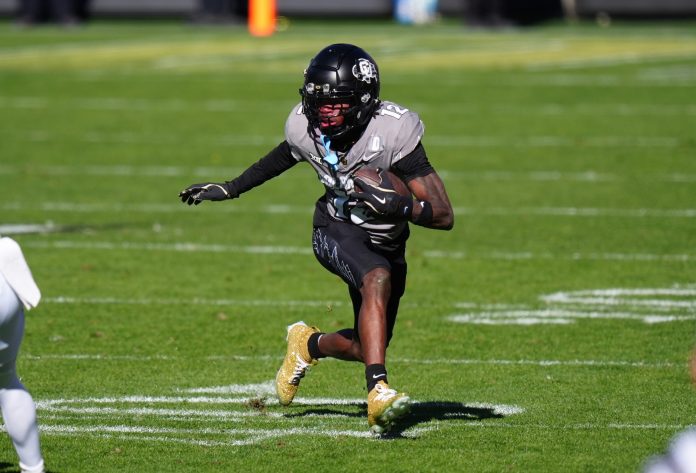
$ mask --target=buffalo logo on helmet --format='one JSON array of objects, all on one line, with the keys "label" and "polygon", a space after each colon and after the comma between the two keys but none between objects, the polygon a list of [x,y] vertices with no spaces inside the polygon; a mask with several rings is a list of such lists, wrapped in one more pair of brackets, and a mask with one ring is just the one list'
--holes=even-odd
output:
[{"label": "buffalo logo on helmet", "polygon": [[377,82],[378,78],[377,69],[375,65],[370,61],[368,59],[360,58],[352,68],[352,73],[357,79],[370,84],[373,79]]}]

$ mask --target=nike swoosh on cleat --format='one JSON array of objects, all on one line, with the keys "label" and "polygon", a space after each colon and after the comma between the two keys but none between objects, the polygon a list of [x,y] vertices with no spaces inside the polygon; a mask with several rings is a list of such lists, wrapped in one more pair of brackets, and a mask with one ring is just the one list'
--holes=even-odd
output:
[{"label": "nike swoosh on cleat", "polygon": [[377,379],[381,377],[385,377],[387,375],[385,374],[379,374],[377,375],[373,375],[372,377],[373,379]]},{"label": "nike swoosh on cleat", "polygon": [[375,196],[374,195],[375,200],[376,200],[382,204],[385,204],[386,200],[385,196],[384,198],[383,196],[381,199]]}]

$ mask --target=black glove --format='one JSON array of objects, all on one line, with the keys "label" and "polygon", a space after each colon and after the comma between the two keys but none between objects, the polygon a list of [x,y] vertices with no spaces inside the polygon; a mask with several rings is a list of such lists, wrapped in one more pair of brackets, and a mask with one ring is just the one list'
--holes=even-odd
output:
[{"label": "black glove", "polygon": [[355,177],[354,184],[362,190],[351,195],[350,205],[358,208],[362,207],[379,217],[392,219],[407,220],[411,218],[413,207],[413,201],[412,197],[403,196],[397,193],[387,178],[383,177],[381,187],[376,187],[359,177]]},{"label": "black glove", "polygon": [[198,205],[204,200],[219,201],[234,198],[236,195],[231,194],[227,185],[227,183],[204,183],[200,184],[195,184],[188,187],[180,192],[179,196],[183,202],[189,205],[193,204]]}]

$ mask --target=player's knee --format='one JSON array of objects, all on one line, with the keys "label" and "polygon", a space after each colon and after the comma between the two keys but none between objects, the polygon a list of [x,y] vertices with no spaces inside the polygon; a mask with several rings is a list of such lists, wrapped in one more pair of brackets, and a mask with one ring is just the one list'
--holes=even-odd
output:
[{"label": "player's knee", "polygon": [[364,359],[362,353],[362,347],[359,341],[354,340],[351,346],[351,347],[349,355],[351,355],[355,360],[360,362],[364,361]]},{"label": "player's knee", "polygon": [[363,280],[363,286],[369,288],[381,290],[389,290],[391,287],[391,275],[390,271],[385,268],[375,268],[375,269],[366,274]]},{"label": "player's knee", "polygon": [[12,362],[7,364],[0,367],[0,389],[15,389],[19,381],[16,374],[15,362]]}]

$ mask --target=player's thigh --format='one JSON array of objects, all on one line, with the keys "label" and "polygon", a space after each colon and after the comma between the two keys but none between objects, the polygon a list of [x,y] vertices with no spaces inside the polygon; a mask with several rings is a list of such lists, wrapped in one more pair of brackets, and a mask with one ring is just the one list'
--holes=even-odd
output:
[{"label": "player's thigh", "polygon": [[391,271],[390,260],[374,248],[370,241],[369,236],[364,230],[352,224],[337,222],[330,225],[314,227],[313,238],[313,248],[316,258],[325,268],[341,277],[353,289],[360,289],[365,275],[376,268],[380,267]]},{"label": "player's thigh", "polygon": [[24,328],[24,313],[22,305],[20,301],[0,272],[0,364],[2,369],[15,361],[22,339]]}]

